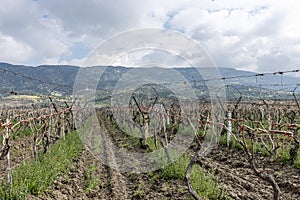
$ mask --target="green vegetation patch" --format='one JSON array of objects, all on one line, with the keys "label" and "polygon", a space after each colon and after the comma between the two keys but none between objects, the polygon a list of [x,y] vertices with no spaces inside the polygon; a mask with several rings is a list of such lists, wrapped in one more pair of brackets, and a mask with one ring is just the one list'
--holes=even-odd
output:
[{"label": "green vegetation patch", "polygon": [[[213,172],[207,172],[198,165],[194,165],[191,174],[191,179],[193,187],[198,194],[198,195],[204,199],[229,199],[229,198],[225,193],[222,188],[219,188],[217,181],[217,177],[215,176]],[[186,181],[185,180],[185,178],[186,170],[190,162],[191,158],[188,154],[183,154],[177,161],[162,169],[161,178],[166,179],[164,180],[173,179],[178,179]]]},{"label": "green vegetation patch", "polygon": [[[276,150],[276,161],[281,162],[285,164],[291,164],[291,160],[290,151],[291,147],[289,146],[285,146],[283,150],[280,148]],[[270,154],[263,145],[259,145],[259,143],[255,143],[254,146],[254,154],[261,153],[262,156],[268,157],[271,155]],[[231,140],[229,144],[231,149],[243,150],[243,146],[237,142],[234,138],[231,138]],[[293,166],[298,169],[300,169],[300,149],[298,149],[297,157],[296,158],[292,166]],[[227,144],[227,138],[226,134],[220,136],[219,142],[221,145],[226,146]],[[246,141],[250,151],[252,151],[251,143],[249,139],[246,139]]]},{"label": "green vegetation patch", "polygon": [[13,186],[10,193],[3,182],[1,189],[0,190],[0,199],[26,199],[26,194],[39,195],[47,191],[49,188],[60,174],[65,172],[73,161],[74,158],[78,157],[83,148],[80,138],[76,132],[72,132],[66,136],[65,140],[60,140],[50,147],[51,154],[40,154],[37,162],[33,161],[27,162],[23,164],[15,170],[14,170],[12,174],[13,180]]}]

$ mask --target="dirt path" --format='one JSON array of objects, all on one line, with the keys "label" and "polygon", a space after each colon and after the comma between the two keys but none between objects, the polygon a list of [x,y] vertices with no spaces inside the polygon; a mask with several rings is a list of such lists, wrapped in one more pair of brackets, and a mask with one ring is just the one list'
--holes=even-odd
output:
[{"label": "dirt path", "polygon": [[[191,196],[189,195],[185,181],[179,180],[162,180],[156,178],[155,173],[151,174],[137,174],[125,172],[121,172],[115,169],[108,167],[117,165],[116,156],[109,142],[102,136],[102,148],[106,158],[105,162],[109,164],[109,166],[105,165],[94,157],[92,153],[85,149],[80,156],[80,157],[75,160],[73,165],[67,174],[62,174],[46,194],[41,197],[30,197],[27,199],[101,199],[105,200],[110,199],[116,199],[120,200],[131,199],[191,199]],[[127,137],[116,136],[122,132],[113,129],[113,125],[109,122],[103,120],[99,122],[110,128],[110,132],[113,132],[108,139],[114,138],[114,144],[123,144]],[[98,142],[97,140],[97,136],[90,134],[88,139],[91,144]],[[133,146],[129,147],[133,150],[139,146]]]},{"label": "dirt path", "polygon": [[[187,190],[185,182],[180,180],[170,180],[168,181],[156,179],[146,174],[133,174],[121,173],[109,168],[94,158],[92,154],[85,149],[79,159],[76,159],[75,166],[74,164],[68,174],[62,174],[54,184],[54,186],[45,195],[38,197],[28,196],[28,199],[40,200],[57,199],[63,200],[72,199],[84,200],[89,199],[109,200],[110,199],[114,200],[137,199],[183,199],[188,200],[192,199]],[[92,173],[93,180],[97,180],[95,186],[90,191],[88,188],[87,174],[90,170],[92,165],[93,170]],[[127,182],[120,180],[118,184],[119,177]]]},{"label": "dirt path", "polygon": [[[113,148],[108,141],[107,137],[101,137],[102,142],[103,146],[104,156],[106,160],[105,161],[105,162],[108,166],[107,168],[110,181],[111,181],[111,185],[112,199],[128,199],[128,189],[127,187],[128,181],[126,177],[122,175],[123,174],[119,171],[110,167],[109,166],[117,166],[116,156],[113,150]],[[104,126],[103,121],[99,122],[103,124],[100,125]],[[110,134],[108,133],[106,132],[106,134]]]}]

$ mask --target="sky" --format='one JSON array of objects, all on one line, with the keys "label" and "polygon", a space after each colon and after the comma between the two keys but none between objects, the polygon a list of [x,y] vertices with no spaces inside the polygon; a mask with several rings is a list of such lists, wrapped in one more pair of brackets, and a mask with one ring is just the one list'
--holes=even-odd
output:
[{"label": "sky", "polygon": [[0,62],[34,66],[46,64],[59,64],[82,65],[93,49],[115,35],[135,29],[148,28],[163,28],[178,31],[192,39],[205,50],[217,66],[227,67],[258,72],[265,72],[298,69],[300,61],[300,3],[295,0],[254,0],[248,1],[242,0],[116,0],[1,0],[0,13]]}]

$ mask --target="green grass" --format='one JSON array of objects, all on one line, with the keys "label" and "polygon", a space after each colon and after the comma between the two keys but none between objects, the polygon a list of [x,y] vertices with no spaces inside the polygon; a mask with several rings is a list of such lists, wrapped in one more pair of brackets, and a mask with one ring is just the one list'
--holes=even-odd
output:
[{"label": "green grass", "polygon": [[[27,127],[27,129],[26,127],[24,131],[22,127],[21,130],[22,131],[18,131],[15,133],[11,133],[10,136],[10,140],[14,140],[18,138],[22,138],[24,137],[31,136],[33,134],[30,128]],[[4,142],[3,141],[3,137],[0,138],[0,143]]]},{"label": "green grass", "polygon": [[[204,170],[198,165],[194,165],[191,174],[191,180],[193,187],[200,197],[204,198],[205,199],[229,199],[229,198],[222,189],[218,187],[218,183],[217,182],[216,177],[213,172],[207,172]],[[162,169],[160,177],[164,179],[166,180],[173,179],[178,179],[186,181],[185,180],[185,175],[187,167],[189,164],[191,158],[188,154],[183,154],[177,161]],[[154,179],[159,177],[157,176],[153,176]]]},{"label": "green grass", "polygon": [[31,129],[29,128],[25,128],[25,130],[22,130],[22,127],[21,130],[23,131],[17,131],[16,133],[12,134],[11,139],[13,140],[19,137],[20,138],[29,136],[33,134]]},{"label": "green grass", "polygon": [[[229,144],[230,148],[234,149],[243,150],[243,146],[239,143],[233,138],[232,137]],[[220,144],[226,146],[227,144],[227,135],[225,134],[223,135],[221,135],[219,141]]]},{"label": "green grass", "polygon": [[76,131],[66,135],[66,140],[61,140],[50,147],[51,154],[41,154],[37,162],[33,161],[28,162],[23,164],[12,172],[13,182],[13,186],[9,194],[4,182],[0,190],[0,199],[26,199],[26,194],[40,195],[47,191],[50,187],[54,181],[61,173],[65,172],[73,161],[74,158],[78,157],[83,147],[80,139]]},{"label": "green grass", "polygon": [[299,150],[297,157],[297,158],[294,163],[294,167],[300,169],[300,152]]},{"label": "green grass", "polygon": [[93,176],[93,174],[97,169],[98,168],[94,165],[90,165],[87,170],[86,173],[86,181],[85,179],[86,187],[85,192],[88,193],[95,189],[96,189],[99,184],[99,179]]},{"label": "green grass", "polygon": [[[289,153],[290,149],[290,147],[288,146],[284,148],[283,153],[281,148],[277,149],[276,154],[277,161],[286,164],[290,164],[290,161],[291,157]],[[270,155],[270,154],[266,149],[266,148],[261,145],[260,145],[257,143],[255,143],[254,146],[254,154],[261,153],[261,155],[265,157],[269,157]],[[231,138],[230,144],[230,148],[233,149],[243,150],[243,146],[237,142],[234,138]],[[300,150],[299,148],[297,157],[293,165],[295,168],[300,169]],[[227,144],[227,135],[225,134],[220,137],[219,141],[221,145],[226,146]],[[249,139],[246,139],[247,144],[250,150],[252,149]]]},{"label": "green grass", "polygon": [[145,194],[145,186],[142,184],[138,184],[136,189],[135,190],[133,194],[133,197],[140,199],[144,199],[143,198]]},{"label": "green grass", "polygon": [[285,147],[282,153],[282,149],[280,148],[281,149],[277,149],[276,154],[278,155],[282,155],[282,157],[279,157],[278,161],[282,162],[286,164],[289,164],[291,159],[291,157],[289,153],[290,149],[289,145],[288,147]]}]

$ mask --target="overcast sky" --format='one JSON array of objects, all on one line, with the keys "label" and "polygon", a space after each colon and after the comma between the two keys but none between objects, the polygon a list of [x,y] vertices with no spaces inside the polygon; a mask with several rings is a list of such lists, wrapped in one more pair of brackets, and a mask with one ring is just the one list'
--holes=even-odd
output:
[{"label": "overcast sky", "polygon": [[137,28],[156,27],[171,29],[179,31],[193,39],[206,50],[217,65],[261,72],[294,69],[299,68],[300,58],[300,3],[295,0],[275,0],[271,1],[254,0],[248,1],[242,0],[130,0],[1,0],[0,13],[0,61],[16,64],[34,65],[49,64],[70,64],[79,65],[83,63],[90,51],[102,42],[116,34]]}]

